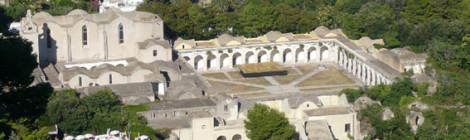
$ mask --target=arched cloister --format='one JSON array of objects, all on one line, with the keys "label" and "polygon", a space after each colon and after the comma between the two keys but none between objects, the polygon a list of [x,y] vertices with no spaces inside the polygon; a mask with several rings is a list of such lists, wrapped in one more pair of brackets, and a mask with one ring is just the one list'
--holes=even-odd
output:
[{"label": "arched cloister", "polygon": [[304,62],[305,58],[305,54],[303,48],[298,48],[297,50],[296,48],[295,62],[298,63],[304,63],[305,61]]},{"label": "arched cloister", "polygon": [[238,65],[243,63],[242,56],[241,58],[241,53],[237,52],[233,54],[232,59],[232,67],[236,67]]},{"label": "arched cloister", "polygon": [[363,80],[367,85],[368,75],[368,69],[366,66],[364,69],[364,76]]},{"label": "arched cloister", "polygon": [[212,54],[209,54],[207,57],[207,69],[212,69],[216,67],[216,59],[215,61],[216,57],[216,56]]},{"label": "arched cloister", "polygon": [[242,138],[240,134],[237,134],[233,136],[232,139],[233,140],[241,140]]},{"label": "arched cloister", "polygon": [[188,56],[184,56],[183,58],[188,62],[191,60]]},{"label": "arched cloister", "polygon": [[286,48],[285,50],[284,48],[283,55],[283,62],[284,64],[291,63],[292,63],[293,59],[292,50],[290,48]]},{"label": "arched cloister", "polygon": [[203,68],[204,67],[204,63],[203,58],[201,55],[199,55],[195,57],[194,60],[194,69],[199,70]]},{"label": "arched cloister", "polygon": [[271,61],[276,62],[282,62],[280,53],[279,52],[277,49],[275,49],[271,51]]},{"label": "arched cloister", "polygon": [[321,46],[320,53],[320,61],[323,61],[329,57],[328,54],[329,54],[328,51],[329,50],[328,47],[324,46],[322,48]]},{"label": "arched cloister", "polygon": [[256,63],[256,57],[255,57],[253,52],[250,51],[246,53],[245,58],[246,56],[245,62],[246,64],[255,63]]},{"label": "arched cloister", "polygon": [[216,139],[219,140],[227,140],[225,136],[220,136]]},{"label": "arched cloister", "polygon": [[269,58],[266,52],[267,51],[261,50],[263,51],[258,52],[258,63],[266,62],[270,61],[267,59]]},{"label": "arched cloister", "polygon": [[230,64],[231,66],[229,55],[225,53],[223,53],[220,57],[220,67],[221,69],[226,68],[230,68]]},{"label": "arched cloister", "polygon": [[317,57],[317,51],[316,47],[310,47],[308,50],[308,55],[307,53],[308,57],[307,55],[308,62],[315,62],[315,61]]}]

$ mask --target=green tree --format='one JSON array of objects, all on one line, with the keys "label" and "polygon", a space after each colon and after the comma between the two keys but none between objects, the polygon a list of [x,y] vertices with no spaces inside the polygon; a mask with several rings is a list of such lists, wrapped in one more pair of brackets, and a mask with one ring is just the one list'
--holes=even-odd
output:
[{"label": "green tree", "polygon": [[268,3],[257,4],[253,3],[250,3],[244,7],[239,13],[238,11],[238,15],[239,21],[238,19],[239,26],[237,27],[238,33],[238,35],[243,35],[247,37],[255,37],[263,34],[273,29],[278,12]]},{"label": "green tree", "polygon": [[289,127],[289,122],[285,116],[285,114],[273,109],[271,109],[267,106],[262,104],[255,104],[254,108],[248,111],[247,120],[244,121],[247,131],[247,135],[249,139],[256,140],[281,139],[291,139],[295,131],[290,125]]},{"label": "green tree", "polygon": [[[30,75],[38,65],[36,61],[36,56],[32,54],[32,50],[31,43],[23,39],[15,37],[11,37],[7,38],[0,38],[0,90],[0,115],[0,134],[4,134],[8,136],[11,133],[13,126],[23,126],[27,128],[23,130],[29,130],[29,128],[33,128],[37,119],[44,113],[47,104],[47,100],[52,92],[52,87],[47,83],[41,83],[33,85],[33,76]],[[21,127],[15,127],[19,129]]]}]

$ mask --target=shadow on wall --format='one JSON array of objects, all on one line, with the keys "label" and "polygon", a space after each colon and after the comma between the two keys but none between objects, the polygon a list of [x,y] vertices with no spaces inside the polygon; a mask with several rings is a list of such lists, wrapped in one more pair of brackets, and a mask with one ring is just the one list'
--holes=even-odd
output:
[{"label": "shadow on wall", "polygon": [[42,31],[44,32],[41,34],[39,34],[39,42],[38,40],[39,53],[40,67],[42,68],[46,67],[50,64],[56,64],[57,60],[57,41],[53,38],[51,33],[52,33],[47,24],[46,22],[43,26]]}]

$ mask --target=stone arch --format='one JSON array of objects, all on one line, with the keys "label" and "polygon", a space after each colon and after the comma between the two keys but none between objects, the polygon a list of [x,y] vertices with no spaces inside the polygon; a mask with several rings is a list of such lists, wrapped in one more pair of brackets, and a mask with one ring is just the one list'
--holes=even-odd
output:
[{"label": "stone arch", "polygon": [[216,57],[216,56],[212,54],[209,54],[207,58],[207,64],[206,62],[207,68],[208,69],[212,69],[216,68],[216,59],[215,61]]},{"label": "stone arch", "polygon": [[240,134],[237,134],[233,136],[232,139],[233,140],[241,140],[242,138]]},{"label": "stone arch", "polygon": [[225,53],[223,53],[220,57],[220,66],[221,70],[223,68],[229,68],[231,64],[230,62],[229,55]]},{"label": "stone arch", "polygon": [[320,61],[323,61],[329,57],[328,49],[329,51],[328,47],[324,46],[322,48],[321,46],[320,53]]},{"label": "stone arch", "polygon": [[357,75],[358,75],[359,71],[359,65],[356,61],[355,65],[356,64],[354,68],[355,72],[352,74]]},{"label": "stone arch", "polygon": [[[365,68],[364,69],[364,81],[366,81],[367,80],[368,76],[368,71],[367,67]],[[367,83],[368,82],[366,82],[366,83]]]},{"label": "stone arch", "polygon": [[245,58],[246,56],[245,62],[246,64],[255,63],[256,63],[256,57],[255,57],[253,52],[250,51],[246,53]]},{"label": "stone arch", "polygon": [[282,62],[280,53],[279,52],[277,49],[273,49],[275,50],[271,51],[271,61],[276,62]]},{"label": "stone arch", "polygon": [[241,55],[241,53],[237,52],[233,54],[232,59],[232,63],[233,67],[237,67],[235,66],[243,63],[243,61]]},{"label": "stone arch", "polygon": [[304,60],[305,58],[305,54],[303,48],[298,48],[297,50],[296,48],[295,58],[295,62],[297,63],[301,63],[305,62]]},{"label": "stone arch", "polygon": [[317,52],[316,47],[311,47],[308,49],[307,60],[309,62],[314,62],[317,57]]},{"label": "stone arch", "polygon": [[225,136],[221,135],[223,136],[220,136],[216,139],[219,140],[227,140]]},{"label": "stone arch", "polygon": [[267,51],[261,50],[263,51],[259,51],[258,54],[258,63],[266,62],[270,61],[267,59],[269,58],[266,52]]},{"label": "stone arch", "polygon": [[185,60],[188,62],[191,60],[190,57],[186,56],[183,57],[184,59]]},{"label": "stone arch", "polygon": [[203,59],[205,59],[200,55],[199,55],[195,57],[194,60],[194,69],[198,70],[199,69],[203,68],[204,67],[204,63]]},{"label": "stone arch", "polygon": [[292,52],[293,51],[289,48],[285,48],[287,49],[284,49],[283,54],[283,63],[291,63],[293,59]]}]

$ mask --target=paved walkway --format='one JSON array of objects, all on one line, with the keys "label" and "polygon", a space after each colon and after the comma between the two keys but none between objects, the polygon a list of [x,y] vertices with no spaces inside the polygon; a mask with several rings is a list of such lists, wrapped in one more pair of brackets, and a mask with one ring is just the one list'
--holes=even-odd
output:
[{"label": "paved walkway", "polygon": [[271,77],[273,76],[266,76],[268,77],[263,77],[273,85],[275,86],[282,85],[280,83],[273,78]]}]

